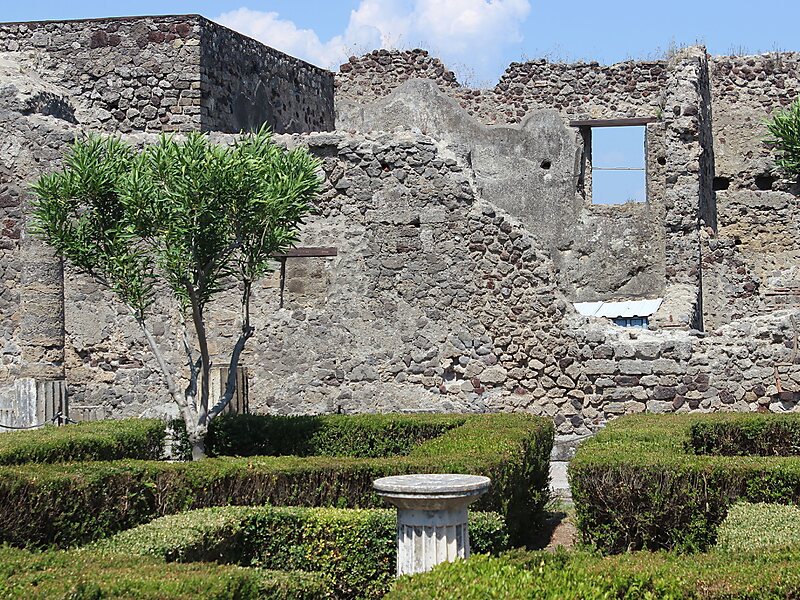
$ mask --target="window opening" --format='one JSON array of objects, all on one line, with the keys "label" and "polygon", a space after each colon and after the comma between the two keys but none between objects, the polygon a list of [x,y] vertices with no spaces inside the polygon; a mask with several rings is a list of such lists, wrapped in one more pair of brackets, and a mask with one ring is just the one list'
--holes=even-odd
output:
[{"label": "window opening", "polygon": [[639,203],[647,201],[647,182],[646,147],[647,141],[646,124],[656,120],[651,118],[632,118],[630,119],[571,121],[572,126],[579,127],[583,139],[584,151],[578,183],[578,191],[592,204],[614,205],[635,202]]},{"label": "window opening", "polygon": [[616,325],[624,327],[643,328],[648,328],[649,324],[649,319],[646,317],[617,317],[612,319],[612,320]]},{"label": "window opening", "polygon": [[591,200],[593,204],[623,204],[629,202],[646,202],[645,139],[645,128],[641,126],[626,126],[624,127],[611,127],[593,128],[591,133],[592,155],[592,193]]}]

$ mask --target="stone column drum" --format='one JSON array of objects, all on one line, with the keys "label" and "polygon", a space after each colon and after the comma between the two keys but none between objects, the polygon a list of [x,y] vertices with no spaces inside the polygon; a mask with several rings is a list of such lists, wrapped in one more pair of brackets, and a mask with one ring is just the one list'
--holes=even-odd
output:
[{"label": "stone column drum", "polygon": [[397,558],[397,575],[413,574],[427,571],[437,564],[469,556],[469,539],[467,523],[467,506],[487,491],[491,480],[482,476],[454,474],[415,474],[381,478],[372,482],[378,494],[398,509],[397,532],[398,553]]}]

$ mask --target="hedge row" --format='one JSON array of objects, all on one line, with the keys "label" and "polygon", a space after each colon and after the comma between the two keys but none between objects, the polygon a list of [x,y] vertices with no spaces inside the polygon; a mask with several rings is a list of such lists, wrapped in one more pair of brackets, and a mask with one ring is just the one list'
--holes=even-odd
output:
[{"label": "hedge row", "polygon": [[[325,508],[314,509],[291,507],[247,507],[235,506],[203,509],[157,519],[150,523],[118,534],[93,546],[93,551],[104,551],[134,555],[155,556],[166,560],[183,562],[206,561],[258,566],[264,568],[319,572],[331,582],[335,598],[382,598],[394,579],[396,556],[396,516],[394,510],[348,510]],[[497,553],[508,549],[509,540],[503,519],[497,514],[472,511],[469,522],[471,543],[475,552]]]},{"label": "hedge row", "polygon": [[[751,424],[748,415],[645,415],[626,417],[614,421],[595,437],[583,443],[569,467],[569,477],[576,508],[578,526],[584,540],[607,552],[620,552],[633,549],[675,549],[687,551],[702,550],[714,544],[718,526],[726,516],[729,506],[739,499],[754,502],[797,503],[800,499],[800,461],[792,457],[720,456],[694,453],[692,428],[701,424],[695,431],[713,431],[718,423],[727,429],[739,423]],[[768,418],[773,422],[782,422],[787,417],[775,415]]]},{"label": "hedge row", "polygon": [[[196,508],[234,504],[255,505],[335,506],[343,508],[365,508],[386,506],[372,490],[372,481],[378,477],[415,472],[448,472],[479,474],[491,477],[494,485],[473,507],[498,512],[505,516],[513,543],[520,545],[532,533],[548,499],[549,459],[553,438],[553,425],[549,420],[525,415],[496,414],[461,417],[463,424],[413,448],[408,455],[383,458],[362,458],[315,456],[302,458],[294,456],[235,458],[221,457],[190,463],[169,463],[150,461],[123,461],[72,463],[68,466],[37,464],[0,467],[0,540],[17,545],[45,546],[53,544],[63,547],[95,540],[162,516]],[[432,422],[439,423],[443,417],[427,416]]]},{"label": "hedge row", "polygon": [[697,454],[736,456],[790,456],[800,454],[800,415],[788,414],[779,416],[767,414],[740,414],[730,413],[709,419],[697,420],[691,424],[688,445],[689,450]]},{"label": "hedge row", "polygon": [[38,430],[5,432],[0,437],[0,465],[22,464],[30,462],[49,463],[78,461],[105,461],[123,459],[159,460],[162,456],[165,434],[165,424],[159,420],[128,419],[116,421],[110,420],[64,426],[46,426]]},{"label": "hedge row", "polygon": [[603,558],[593,554],[578,552],[538,553],[513,552],[499,557],[475,556],[466,561],[439,565],[429,573],[399,579],[387,596],[387,600],[448,600],[454,598],[461,600],[561,600],[565,599],[604,600],[611,598],[639,599],[774,600],[800,597],[800,553],[711,553],[687,557],[665,552],[637,552]]},{"label": "hedge row", "polygon": [[366,415],[290,416],[242,415],[225,415],[211,421],[206,442],[207,451],[212,456],[345,456],[357,458],[383,458],[408,454],[415,447],[463,424],[466,420],[463,416],[449,415],[423,415],[372,414]]},{"label": "hedge row", "polygon": [[155,558],[106,553],[102,554],[83,550],[36,553],[0,546],[0,597],[7,598],[90,600],[105,598],[160,600],[164,599],[207,600],[235,599],[240,600],[315,600],[331,596],[332,592],[325,578],[317,574],[297,572],[277,572],[203,563],[183,564],[167,564]]}]

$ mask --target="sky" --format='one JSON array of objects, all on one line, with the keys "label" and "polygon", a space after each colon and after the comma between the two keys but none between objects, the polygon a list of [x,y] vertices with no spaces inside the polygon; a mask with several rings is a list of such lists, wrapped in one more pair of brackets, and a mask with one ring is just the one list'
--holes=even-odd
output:
[{"label": "sky", "polygon": [[[606,64],[632,59],[661,58],[673,48],[701,42],[713,54],[759,53],[780,50],[800,50],[797,28],[800,17],[800,0],[673,0],[658,2],[643,0],[225,0],[210,1],[144,0],[57,0],[0,0],[0,21],[90,18],[113,16],[198,13],[285,52],[334,71],[353,54],[361,54],[380,47],[407,49],[423,47],[440,57],[464,85],[492,88],[510,62],[546,58],[554,62],[595,61]],[[642,152],[637,137],[629,137],[627,142],[620,138],[611,156],[595,156],[595,161],[634,163]],[[640,194],[641,183],[633,173],[619,177],[632,191],[613,190],[617,197]]]},{"label": "sky", "polygon": [[661,57],[671,46],[703,42],[712,54],[800,49],[796,31],[800,16],[800,2],[794,0],[671,0],[662,3],[637,0],[227,0],[210,1],[144,0],[57,0],[0,0],[0,21],[13,21],[175,13],[198,13],[257,38],[267,44],[324,67],[335,68],[352,53],[362,53],[381,46],[405,48],[424,47],[443,58],[464,83],[487,86],[493,85],[510,62],[542,57],[558,60],[594,60],[608,64],[631,58]]}]

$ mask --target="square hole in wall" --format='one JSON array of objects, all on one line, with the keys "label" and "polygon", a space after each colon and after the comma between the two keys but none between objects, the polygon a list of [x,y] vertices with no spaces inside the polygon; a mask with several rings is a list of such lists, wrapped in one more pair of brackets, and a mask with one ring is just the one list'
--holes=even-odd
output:
[{"label": "square hole in wall", "polygon": [[644,126],[594,126],[583,130],[585,148],[584,153],[583,191],[590,199],[592,204],[624,204],[630,202],[647,202],[647,176],[645,160],[646,138]]}]

